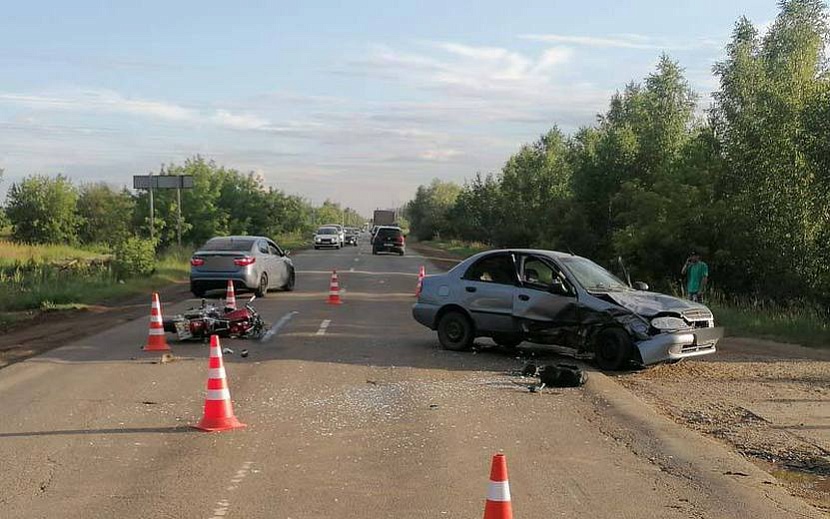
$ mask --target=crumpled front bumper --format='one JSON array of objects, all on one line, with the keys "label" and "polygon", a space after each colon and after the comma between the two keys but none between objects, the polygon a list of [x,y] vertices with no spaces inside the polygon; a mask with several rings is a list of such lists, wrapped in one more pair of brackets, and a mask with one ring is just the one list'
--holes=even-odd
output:
[{"label": "crumpled front bumper", "polygon": [[642,341],[634,342],[644,366],[647,365],[662,362],[711,354],[716,352],[716,345],[723,336],[724,330],[721,326],[711,328],[699,328],[683,332],[663,333]]}]

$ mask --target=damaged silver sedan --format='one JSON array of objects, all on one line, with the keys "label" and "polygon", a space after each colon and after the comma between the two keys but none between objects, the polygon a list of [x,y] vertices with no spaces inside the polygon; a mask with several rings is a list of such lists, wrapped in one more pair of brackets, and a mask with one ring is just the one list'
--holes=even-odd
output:
[{"label": "damaged silver sedan", "polygon": [[635,283],[633,288],[590,260],[572,254],[541,250],[495,250],[474,255],[445,274],[424,277],[419,297],[413,308],[413,316],[420,323],[437,332],[442,348],[453,350],[470,349],[476,337],[489,337],[502,347],[516,347],[523,341],[568,347],[579,353],[593,353],[598,367],[615,371],[633,363],[647,365],[714,353],[724,330],[714,326],[713,314],[705,305],[646,290],[646,284]]}]

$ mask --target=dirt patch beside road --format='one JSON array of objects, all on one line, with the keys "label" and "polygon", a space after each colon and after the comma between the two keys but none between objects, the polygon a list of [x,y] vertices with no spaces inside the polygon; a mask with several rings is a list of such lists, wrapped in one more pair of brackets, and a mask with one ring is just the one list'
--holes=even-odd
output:
[{"label": "dirt patch beside road", "polygon": [[673,365],[664,365],[615,377],[615,379],[676,421],[728,444],[788,485],[792,491],[823,509],[830,510],[830,351],[804,348],[799,346],[752,339],[728,338],[723,340],[718,354],[699,360],[689,360]]},{"label": "dirt patch beside road", "polygon": [[[56,312],[42,312],[13,325],[0,336],[0,368],[26,359],[108,329],[118,324],[145,316],[149,319],[150,303],[150,294],[128,297],[120,301],[111,301],[98,305],[93,305],[80,310],[72,310]],[[190,296],[188,283],[177,283],[159,290],[163,305],[166,300],[178,301]]]}]

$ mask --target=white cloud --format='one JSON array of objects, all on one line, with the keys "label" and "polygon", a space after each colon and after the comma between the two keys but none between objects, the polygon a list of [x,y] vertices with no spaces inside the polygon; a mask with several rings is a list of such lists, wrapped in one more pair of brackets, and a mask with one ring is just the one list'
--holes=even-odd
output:
[{"label": "white cloud", "polygon": [[284,131],[288,128],[273,127],[267,119],[257,115],[235,113],[226,109],[198,108],[188,107],[165,101],[126,97],[119,93],[107,90],[76,90],[56,93],[40,94],[0,93],[0,104],[20,105],[37,110],[55,110],[126,115],[166,122],[213,125],[219,128],[234,130],[265,130],[277,132]]},{"label": "white cloud", "polygon": [[223,109],[218,109],[210,118],[211,121],[221,126],[243,130],[267,129],[271,123],[266,119],[255,115],[247,114],[235,114]]},{"label": "white cloud", "polygon": [[547,43],[564,44],[598,48],[634,49],[639,50],[687,50],[717,46],[722,43],[708,38],[702,38],[689,42],[678,42],[636,34],[625,33],[605,36],[577,35],[549,34],[523,34],[518,37],[522,39]]}]

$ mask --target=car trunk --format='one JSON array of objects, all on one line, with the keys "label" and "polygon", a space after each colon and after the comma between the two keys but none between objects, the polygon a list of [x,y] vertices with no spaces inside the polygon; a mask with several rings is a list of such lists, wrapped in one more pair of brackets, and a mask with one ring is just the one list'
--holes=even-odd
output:
[{"label": "car trunk", "polygon": [[204,260],[204,264],[198,267],[198,270],[204,272],[229,272],[238,270],[240,267],[234,263],[235,259],[246,257],[246,252],[218,251],[213,252],[205,252],[197,253],[196,257]]}]

